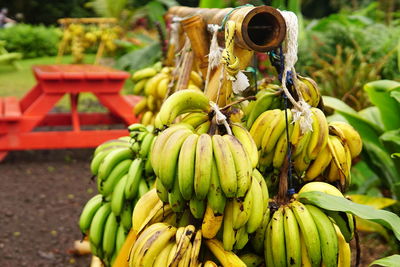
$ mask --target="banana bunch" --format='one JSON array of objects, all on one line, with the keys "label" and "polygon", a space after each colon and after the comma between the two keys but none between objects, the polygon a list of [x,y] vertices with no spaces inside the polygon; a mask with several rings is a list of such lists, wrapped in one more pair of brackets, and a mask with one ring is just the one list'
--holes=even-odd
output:
[{"label": "banana bunch", "polygon": [[[352,126],[344,122],[332,122],[328,123],[324,114],[319,108],[311,108],[312,116],[312,131],[308,131],[303,133],[300,126],[302,118],[293,122],[293,115],[291,110],[286,110],[274,109],[265,111],[259,115],[250,128],[250,132],[258,148],[260,157],[259,164],[260,169],[264,171],[271,166],[276,169],[280,169],[284,161],[288,151],[288,136],[292,147],[292,157],[294,167],[299,176],[305,181],[311,181],[317,179],[333,183],[338,181],[343,188],[347,188],[351,182],[350,171],[352,163],[352,159],[358,156],[362,148],[362,143],[359,135]],[[286,119],[289,125],[288,131],[286,131]]]},{"label": "banana bunch", "polygon": [[[272,166],[277,169],[281,167],[287,154],[288,144],[288,136],[292,147],[292,157],[294,160],[294,168],[301,174],[307,169],[311,161],[315,159],[327,144],[329,131],[328,128],[328,123],[325,116],[321,110],[317,108],[311,108],[312,118],[312,131],[303,132],[300,126],[302,118],[293,122],[293,115],[291,110],[282,110],[278,109],[268,110],[262,113],[255,121],[250,129],[250,132],[259,150],[260,156],[260,165],[264,168]],[[289,126],[287,133],[286,129],[286,120]]]},{"label": "banana bunch", "polygon": [[132,228],[132,213],[136,202],[149,191],[154,179],[153,172],[150,161],[150,154],[151,146],[156,138],[153,132],[154,128],[151,126],[146,127],[141,124],[133,124],[128,127],[130,135],[107,141],[97,147],[91,164],[91,171],[93,175],[97,176],[97,187],[100,194],[90,199],[83,209],[80,218],[80,228],[83,234],[89,234],[89,238],[93,254],[101,258],[107,263],[113,262],[126,237],[127,233]]},{"label": "banana bunch", "polygon": [[360,154],[362,149],[362,143],[361,138],[357,131],[350,125],[344,122],[333,121],[329,123],[329,134],[327,146],[324,149],[310,165],[305,173],[303,180],[308,181],[316,179],[327,181],[331,183],[339,182],[342,188],[348,188],[351,181],[351,174],[350,170],[352,165],[352,160]]},{"label": "banana bunch", "polygon": [[320,90],[316,82],[312,79],[308,77],[303,77],[299,75],[297,75],[298,81],[297,88],[298,92],[297,93],[301,94],[302,97],[304,101],[312,107],[316,107],[320,104],[321,98],[320,94]]},{"label": "banana bunch", "polygon": [[90,246],[92,254],[102,259],[107,265],[111,265],[114,261],[124,243],[130,227],[126,224],[127,220],[131,225],[131,216],[132,210],[128,208],[124,215],[116,216],[112,211],[111,203],[105,200],[104,196],[98,194],[91,198],[86,204],[80,216],[79,225],[83,234],[89,233]]},{"label": "banana bunch", "polygon": [[[332,215],[334,213],[324,211],[317,207],[307,204],[305,205],[295,199],[293,199],[290,203],[282,205],[273,213],[265,232],[264,253],[266,266],[329,266],[333,267],[340,266],[350,266],[351,256],[349,243],[350,236],[347,241],[344,234],[348,234],[353,230],[342,224],[343,217]],[[326,191],[332,194],[343,197],[339,190],[329,184],[323,183],[308,183],[306,188],[302,189],[299,193],[307,191]]]},{"label": "banana bunch", "polygon": [[[146,125],[150,124],[154,124],[155,117],[156,117],[165,98],[169,92],[169,90],[173,90],[174,84],[173,72],[175,68],[171,67],[161,67],[160,61],[153,66],[139,70],[132,74],[132,79],[135,84],[133,90],[133,94],[138,95],[142,95],[144,96],[142,100],[136,104],[134,111],[135,115],[142,114],[141,122]],[[191,71],[188,89],[201,91],[203,85],[203,81],[200,75],[196,71]]]}]

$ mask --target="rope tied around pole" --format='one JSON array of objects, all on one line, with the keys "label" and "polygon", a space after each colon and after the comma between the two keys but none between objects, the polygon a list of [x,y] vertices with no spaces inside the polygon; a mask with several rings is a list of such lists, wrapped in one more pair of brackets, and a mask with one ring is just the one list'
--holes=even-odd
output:
[{"label": "rope tied around pole", "polygon": [[232,88],[234,93],[237,94],[241,93],[243,91],[250,85],[247,77],[240,69],[240,62],[238,57],[234,55],[234,40],[236,28],[236,23],[230,20],[226,22],[225,33],[225,48],[222,52],[222,57],[221,61],[224,65],[226,71],[228,75],[228,79],[232,82]]},{"label": "rope tied around pole", "polygon": [[217,125],[224,125],[228,134],[231,135],[232,135],[232,132],[230,127],[227,121],[227,117],[222,113],[218,105],[215,103],[211,101],[209,103],[211,107],[211,109],[215,112],[215,116]]},{"label": "rope tied around pole", "polygon": [[[286,25],[286,29],[285,44],[283,51],[283,66],[282,77],[281,81],[283,90],[286,96],[293,106],[292,112],[293,114],[293,122],[300,120],[300,127],[303,134],[308,131],[312,131],[312,116],[311,107],[304,100],[301,94],[297,89],[298,88],[297,84],[298,84],[296,72],[294,66],[297,61],[298,41],[298,21],[297,17],[294,12],[286,11],[280,11],[285,20]],[[287,87],[288,77],[290,76],[292,84],[296,91],[300,101],[296,101],[290,93]]]}]

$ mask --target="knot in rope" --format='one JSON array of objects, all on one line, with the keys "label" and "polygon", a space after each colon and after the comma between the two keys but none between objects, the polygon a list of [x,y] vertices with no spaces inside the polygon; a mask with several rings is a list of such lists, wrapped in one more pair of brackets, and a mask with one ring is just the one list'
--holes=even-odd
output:
[{"label": "knot in rope", "polygon": [[225,68],[228,74],[228,78],[231,80],[235,80],[236,78],[235,77],[239,70],[239,59],[234,54],[234,42],[235,26],[236,28],[235,22],[230,20],[226,22],[225,29],[225,48],[222,53],[222,63],[225,64]]},{"label": "knot in rope", "polygon": [[208,24],[207,29],[208,27],[208,31],[212,33],[212,37],[210,45],[209,53],[208,57],[209,63],[209,69],[213,69],[218,66],[218,65],[221,61],[222,52],[222,48],[218,45],[217,39],[217,35],[220,28],[219,25],[215,24]]},{"label": "knot in rope", "polygon": [[219,125],[224,125],[228,134],[231,135],[232,135],[232,132],[229,125],[227,121],[227,117],[221,112],[219,106],[215,103],[212,101],[210,101],[209,104],[211,108],[215,113],[216,123]]}]

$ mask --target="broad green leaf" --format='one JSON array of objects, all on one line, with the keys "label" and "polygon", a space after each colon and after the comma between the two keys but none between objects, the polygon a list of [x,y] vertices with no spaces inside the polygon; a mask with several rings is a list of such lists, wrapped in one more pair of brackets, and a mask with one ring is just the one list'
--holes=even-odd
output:
[{"label": "broad green leaf", "polygon": [[389,142],[392,142],[399,146],[400,146],[400,129],[396,129],[398,130],[394,130],[388,131],[381,135],[380,138],[381,140]]},{"label": "broad green leaf", "polygon": [[369,159],[368,164],[372,167],[379,170],[378,174],[383,178],[387,186],[391,189],[392,193],[396,196],[396,199],[400,199],[400,176],[397,170],[394,162],[389,153],[380,146],[368,141],[364,141],[363,144],[364,148],[368,153]]},{"label": "broad green leaf", "polygon": [[167,6],[168,7],[170,7],[179,5],[179,3],[177,1],[173,0],[159,0],[157,1]]},{"label": "broad green leaf", "polygon": [[161,24],[161,28],[163,29],[164,32],[165,27],[165,23],[163,17],[166,11],[163,4],[155,0],[153,0],[146,5],[147,13],[152,23],[153,23],[157,22]]},{"label": "broad green leaf", "polygon": [[380,80],[365,84],[364,89],[368,94],[370,100],[380,111],[381,117],[386,130],[392,130],[400,128],[400,105],[395,99],[390,96],[391,91],[395,91],[400,90],[400,83],[395,81],[387,80]]},{"label": "broad green leaf", "polygon": [[[390,94],[391,97],[397,100],[397,102],[399,102],[400,104],[400,91],[392,91]],[[400,45],[399,46],[400,48]]]},{"label": "broad green leaf", "polygon": [[400,217],[393,213],[388,211],[376,209],[370,206],[355,203],[345,198],[331,195],[322,192],[314,191],[312,192],[305,192],[298,195],[298,199],[303,203],[308,204],[312,204],[326,210],[339,211],[350,213],[363,219],[366,219],[380,224],[393,231],[397,239],[400,240]]},{"label": "broad green leaf", "polygon": [[377,233],[381,235],[385,238],[386,242],[390,240],[390,236],[387,230],[381,225],[377,223],[363,219],[360,218],[356,216],[356,226],[357,230],[365,232],[376,233]]},{"label": "broad green leaf", "polygon": [[376,265],[384,266],[389,267],[398,266],[400,261],[400,255],[396,254],[387,257],[376,260],[369,265],[369,266]]},{"label": "broad green leaf", "polygon": [[377,146],[382,145],[379,139],[379,137],[382,133],[377,125],[363,118],[353,109],[342,101],[338,99],[331,97],[327,96],[323,96],[324,105],[335,110],[339,114],[346,118],[346,119],[359,133],[363,141],[368,141],[373,143]]},{"label": "broad green leaf", "polygon": [[200,8],[223,8],[225,7],[225,3],[224,0],[200,0],[199,5]]},{"label": "broad green leaf", "polygon": [[368,205],[373,207],[377,209],[383,209],[396,203],[397,201],[393,199],[389,198],[381,197],[375,197],[363,195],[349,195],[352,201],[359,204]]},{"label": "broad green leaf", "polygon": [[376,190],[376,187],[379,187],[381,183],[381,179],[378,176],[370,167],[365,160],[363,160],[352,166],[351,171],[352,182],[351,185],[351,192],[347,192],[350,194],[361,194],[373,196],[381,196],[380,190]]},{"label": "broad green leaf", "polygon": [[119,58],[115,66],[120,69],[128,69],[126,70],[134,71],[151,65],[160,59],[161,55],[161,51],[159,43],[153,43],[141,49],[135,50]]},{"label": "broad green leaf", "polygon": [[372,107],[369,107],[359,111],[358,114],[363,118],[371,122],[377,126],[381,132],[383,132],[384,126],[382,121],[381,116],[379,109],[375,106],[370,106]]}]

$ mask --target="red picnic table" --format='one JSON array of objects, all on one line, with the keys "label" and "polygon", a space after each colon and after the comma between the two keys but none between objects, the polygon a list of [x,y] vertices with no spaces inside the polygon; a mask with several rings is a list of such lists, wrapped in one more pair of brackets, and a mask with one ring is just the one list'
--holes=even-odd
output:
[{"label": "red picnic table", "polygon": [[[122,124],[127,125],[137,122],[138,118],[134,116],[133,107],[141,99],[136,96],[121,95],[120,91],[125,81],[129,77],[129,73],[102,66],[92,65],[39,65],[33,67],[33,72],[37,81],[36,85],[20,100],[14,97],[0,98],[0,161],[6,156],[9,150],[43,149],[80,148],[95,147],[105,141],[128,134],[127,129],[80,129],[85,125],[103,125]],[[93,93],[102,105],[108,109],[108,113],[81,113],[77,110],[79,94],[85,92]],[[65,94],[69,94],[71,107],[69,113],[58,113],[50,112],[54,106]],[[65,130],[56,130],[52,126],[70,126]],[[41,126],[51,126],[44,128]]]}]

